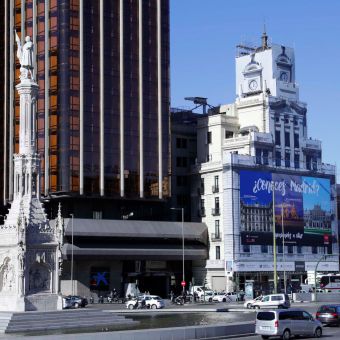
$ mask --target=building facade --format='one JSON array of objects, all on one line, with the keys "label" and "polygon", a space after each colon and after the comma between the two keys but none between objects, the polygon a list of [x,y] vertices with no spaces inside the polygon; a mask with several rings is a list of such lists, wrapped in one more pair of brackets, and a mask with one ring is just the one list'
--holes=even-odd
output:
[{"label": "building facade", "polygon": [[191,186],[194,184],[192,176],[190,176],[190,169],[196,163],[197,147],[197,120],[203,115],[189,110],[171,108],[171,197],[170,201],[172,207],[177,207],[184,208],[184,215],[186,221],[198,222],[200,220],[196,210],[193,214],[191,207],[192,200],[191,197]]},{"label": "building facade", "polygon": [[209,116],[198,120],[197,143],[197,165],[193,170],[198,176],[196,185],[192,190],[193,195],[204,186],[204,192],[197,197],[197,206],[192,209],[201,211],[202,221],[207,224],[209,232],[209,258],[204,269],[197,267],[194,275],[201,282],[205,276],[212,289],[244,290],[246,281],[254,283],[254,289],[269,293],[273,288],[273,235],[275,233],[279,287],[285,270],[291,290],[304,282],[308,272],[315,270],[316,264],[324,254],[328,254],[327,261],[319,264],[318,271],[339,271],[337,227],[335,166],[322,163],[322,153],[321,142],[310,138],[307,133],[307,105],[299,100],[299,88],[296,82],[294,49],[279,45],[268,45],[266,33],[259,48],[240,46],[236,62],[236,101],[212,111]]},{"label": "building facade", "polygon": [[3,172],[1,196],[4,204],[13,199],[13,154],[18,151],[18,120],[19,108],[18,95],[14,92],[19,67],[14,54],[14,29],[23,40],[26,35],[30,35],[37,48],[37,56],[34,61],[39,92],[37,100],[37,145],[41,160],[42,181],[41,186],[42,195],[51,199],[55,195],[61,194],[76,197],[90,197],[163,200],[169,195],[169,7],[168,0],[126,1],[122,0],[106,1],[82,0],[47,1],[29,0],[16,1],[10,0],[3,3],[0,10],[3,18],[2,35],[4,50],[3,66],[4,89],[0,99],[3,104],[1,129],[4,145],[4,155],[0,161]]}]

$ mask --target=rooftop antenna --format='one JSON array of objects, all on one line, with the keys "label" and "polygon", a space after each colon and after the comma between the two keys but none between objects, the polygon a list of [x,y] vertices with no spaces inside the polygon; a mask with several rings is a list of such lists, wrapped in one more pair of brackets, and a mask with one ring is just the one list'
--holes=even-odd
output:
[{"label": "rooftop antenna", "polygon": [[264,50],[268,49],[268,37],[266,32],[266,28],[265,19],[264,21],[264,28],[263,33],[261,38],[262,42],[262,49]]}]

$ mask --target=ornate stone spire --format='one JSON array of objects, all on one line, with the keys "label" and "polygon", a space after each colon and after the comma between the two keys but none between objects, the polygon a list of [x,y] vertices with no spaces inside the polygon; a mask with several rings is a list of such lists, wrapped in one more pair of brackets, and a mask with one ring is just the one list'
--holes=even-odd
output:
[{"label": "ornate stone spire", "polygon": [[61,309],[61,298],[58,294],[60,285],[59,281],[63,227],[60,206],[56,225],[50,224],[46,217],[40,198],[40,173],[39,169],[40,159],[36,151],[36,100],[39,88],[33,78],[34,46],[29,36],[25,38],[25,44],[21,46],[19,37],[15,35],[18,47],[17,54],[21,65],[20,72],[20,83],[16,86],[20,99],[19,153],[14,155],[14,197],[4,225],[0,230],[0,246],[2,250],[0,254],[0,310],[14,311],[35,310],[52,310]]}]

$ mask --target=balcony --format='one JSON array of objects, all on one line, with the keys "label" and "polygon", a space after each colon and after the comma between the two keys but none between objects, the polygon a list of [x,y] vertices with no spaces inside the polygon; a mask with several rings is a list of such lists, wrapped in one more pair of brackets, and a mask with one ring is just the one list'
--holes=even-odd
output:
[{"label": "balcony", "polygon": [[262,144],[273,145],[274,143],[272,135],[270,133],[252,132],[251,133],[251,140],[255,142],[261,143]]},{"label": "balcony", "polygon": [[212,186],[212,193],[218,193],[219,191],[219,186]]},{"label": "balcony", "polygon": [[211,236],[210,238],[212,242],[222,241],[221,240],[221,236],[220,234],[212,233],[211,232]]},{"label": "balcony", "polygon": [[201,188],[197,188],[197,195],[199,196],[204,195],[204,189],[202,186]]},{"label": "balcony", "polygon": [[321,141],[319,140],[307,139],[301,142],[302,149],[307,150],[321,150]]},{"label": "balcony", "polygon": [[214,207],[216,208],[212,208],[212,215],[215,216],[219,216],[220,214],[220,208],[218,207]]},{"label": "balcony", "polygon": [[205,217],[206,216],[205,209],[206,208],[200,208],[198,212],[198,215],[201,217]]}]

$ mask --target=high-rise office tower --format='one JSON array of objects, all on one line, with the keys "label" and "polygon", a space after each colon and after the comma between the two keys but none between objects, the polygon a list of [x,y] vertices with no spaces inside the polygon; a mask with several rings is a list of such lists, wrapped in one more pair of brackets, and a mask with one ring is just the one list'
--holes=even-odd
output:
[{"label": "high-rise office tower", "polygon": [[18,152],[18,127],[19,103],[15,88],[19,67],[15,57],[14,29],[23,40],[26,35],[30,35],[37,49],[35,64],[36,79],[40,89],[37,100],[37,146],[41,159],[41,190],[43,195],[63,194],[82,197],[94,196],[139,199],[149,198],[162,199],[168,195],[169,101],[169,0],[8,0],[1,4],[0,13],[4,19],[2,25],[3,53],[0,63],[4,85],[0,98],[3,109],[0,134],[4,143],[0,167],[4,169],[1,181],[1,193],[4,203],[11,201],[13,194],[13,154]]}]

